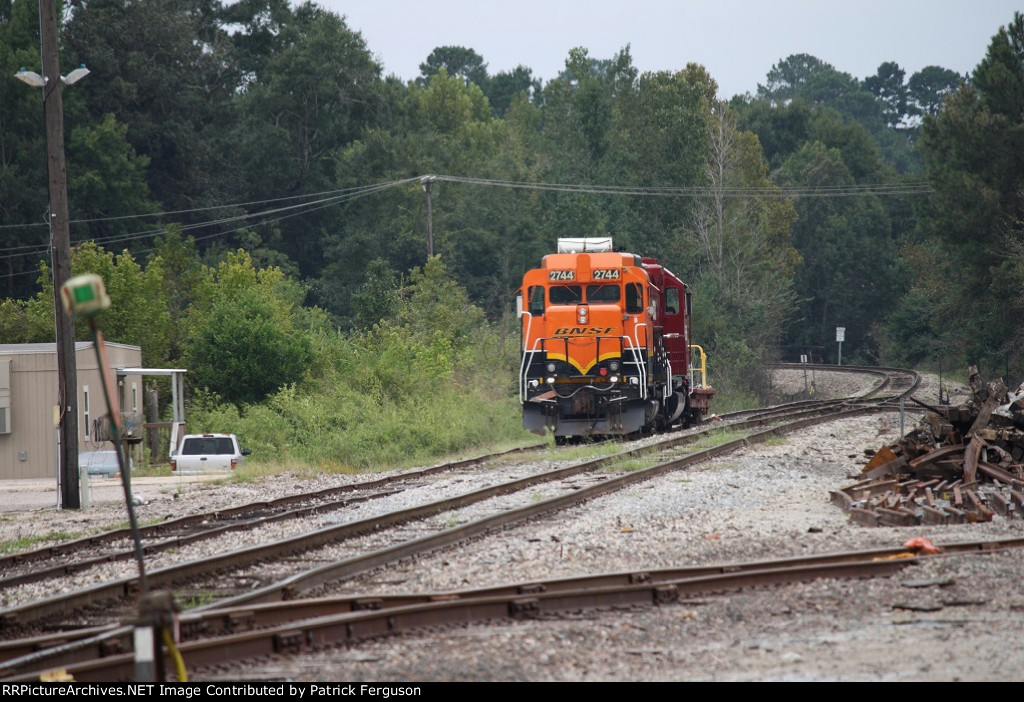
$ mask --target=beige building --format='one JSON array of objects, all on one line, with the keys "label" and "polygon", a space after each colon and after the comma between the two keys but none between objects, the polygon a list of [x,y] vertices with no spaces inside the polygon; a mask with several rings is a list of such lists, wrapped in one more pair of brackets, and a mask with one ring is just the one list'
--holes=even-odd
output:
[{"label": "beige building", "polygon": [[[0,345],[0,479],[58,478],[58,434],[55,424],[58,382],[55,343]],[[107,409],[97,357],[92,342],[76,342],[78,400],[79,452],[113,449],[105,423]],[[142,374],[119,374],[118,369],[140,370],[141,362],[141,347],[106,342],[107,361],[110,365],[109,374],[114,384],[124,424],[123,434],[141,433],[142,402]]]}]

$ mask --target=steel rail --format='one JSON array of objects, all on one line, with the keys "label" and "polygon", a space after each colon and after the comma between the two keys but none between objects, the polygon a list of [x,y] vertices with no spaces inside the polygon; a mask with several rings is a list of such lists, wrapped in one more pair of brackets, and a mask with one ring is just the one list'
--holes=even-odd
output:
[{"label": "steel rail", "polygon": [[[237,567],[307,551],[349,538],[465,506],[547,482],[563,479],[600,468],[623,459],[696,441],[701,434],[669,438],[661,442],[620,452],[612,455],[489,487],[415,507],[302,534],[273,543],[239,549],[212,557],[164,567],[147,573],[152,588],[165,588],[230,567]],[[137,577],[129,576],[0,610],[0,630],[57,616],[64,616],[70,611],[103,601],[134,596],[138,586]],[[452,536],[439,539],[445,545],[480,534],[472,529],[474,523],[441,532]],[[767,420],[754,418],[728,425],[732,429],[766,426]],[[821,412],[837,412],[836,405],[801,410],[796,413],[817,416]],[[403,550],[399,558],[414,555],[421,546],[418,539]],[[655,475],[644,471],[638,471],[631,474],[623,485]],[[290,593],[305,580],[301,578],[294,584],[288,580],[278,588]],[[503,517],[510,519],[519,512],[506,512],[491,518],[497,523],[489,528],[501,525]],[[743,446],[742,439],[728,443],[728,451]],[[323,576],[310,574],[307,578],[312,583]],[[719,427],[709,426],[704,432],[713,431]],[[714,456],[709,449],[704,460]],[[754,437],[763,437],[766,432],[759,432]],[[289,595],[281,595],[275,599],[286,599]],[[383,564],[374,562],[369,568]],[[589,499],[582,493],[580,500]]]},{"label": "steel rail", "polygon": [[[229,604],[290,599],[321,585],[398,560],[481,536],[521,520],[566,507],[691,464],[710,459],[775,434],[796,430],[822,421],[820,412],[830,419],[875,411],[873,406],[839,410],[839,404],[800,410],[796,414],[812,415],[780,427],[768,428],[683,458],[605,481],[566,495],[505,512],[360,556],[306,571],[268,586],[221,601]],[[327,528],[264,545],[248,547],[209,558],[182,563],[151,571],[148,575],[152,588],[164,588],[231,567],[237,567],[307,551],[354,536],[457,508],[546,482],[573,476],[636,455],[693,441],[700,435],[687,435],[541,474],[509,482],[409,509]],[[137,578],[130,576],[0,610],[0,629],[39,621],[104,601],[131,597],[138,589]],[[755,418],[728,425],[732,429],[765,426],[767,421]]]},{"label": "steel rail", "polygon": [[[465,467],[510,455],[545,448],[547,444],[535,444],[449,462],[426,468],[388,475],[381,478],[303,493],[182,517],[139,528],[142,538],[154,539],[171,534],[164,543],[146,545],[143,552],[152,553],[179,547],[239,529],[251,529],[262,524],[306,516],[312,513],[336,510],[357,502],[393,494],[391,490],[369,496],[338,500],[330,499],[342,494],[391,486],[395,484]],[[131,538],[131,529],[119,529],[25,552],[0,556],[0,572],[28,563],[49,559],[64,558],[77,552],[109,543]],[[135,556],[131,549],[96,557],[0,578],[0,589],[11,587],[78,571],[93,565],[129,559]],[[173,532],[186,531],[198,525],[218,522],[222,524],[191,534],[181,535]],[[291,510],[286,507],[322,500],[332,500]],[[262,512],[276,513],[241,521],[248,515]]]},{"label": "steel rail", "polygon": [[[139,528],[142,538],[152,539],[172,534],[165,543],[147,545],[143,551],[150,553],[175,548],[241,528],[251,529],[261,523],[304,516],[316,511],[327,511],[351,504],[353,500],[339,500],[281,512],[242,523],[241,519],[252,513],[282,510],[291,505],[326,500],[345,493],[389,486],[397,482],[410,480],[479,463],[512,454],[545,448],[548,444],[537,444],[441,464],[428,468],[405,472],[377,479],[228,508],[178,518]],[[130,529],[119,529],[29,551],[0,556],[0,572],[35,561],[68,557],[79,551],[130,538]],[[0,578],[0,588],[12,587],[74,572],[99,564],[133,558],[133,551],[125,550],[69,564],[65,562],[52,567]],[[717,420],[726,422],[744,417],[765,419],[786,414],[792,409],[816,407],[841,403],[842,400],[822,401],[806,400],[764,408],[734,412],[716,416]],[[200,524],[228,521],[235,522],[188,535],[174,534]],[[846,370],[853,367],[837,367]]]},{"label": "steel rail", "polygon": [[[729,563],[650,570],[634,570],[541,580],[532,580],[489,587],[419,594],[363,595],[344,595],[228,607],[217,606],[211,609],[191,610],[179,616],[181,639],[186,641],[217,634],[277,626],[311,617],[367,610],[376,610],[446,600],[556,592],[572,589],[633,585],[643,583],[663,583],[680,579],[771,568],[835,564],[867,560],[888,560],[915,555],[905,547],[885,548],[823,554],[738,563]],[[96,637],[112,634],[116,624],[41,636],[0,643],[0,659],[10,662],[0,664],[0,673],[8,672],[19,664],[13,659],[44,651],[50,656],[71,651],[57,651],[58,646],[80,639],[93,639],[66,660],[71,662],[109,655],[113,652],[130,650],[131,645],[127,630],[121,629],[116,636]],[[985,550],[1024,547],[1024,539],[1007,539],[985,543]],[[977,541],[969,545],[955,544],[943,547],[949,553],[982,548]]]},{"label": "steel rail", "polygon": [[[876,549],[754,562],[646,571],[634,571],[535,581],[470,590],[374,597],[347,597],[297,601],[283,605],[259,605],[249,609],[217,610],[183,616],[181,654],[205,666],[227,664],[259,656],[293,654],[323,646],[347,643],[440,625],[469,624],[497,620],[525,620],[577,610],[674,604],[687,597],[829,578],[886,577],[922,560],[1024,547],[1024,538],[946,544],[939,555],[923,556],[908,548]],[[80,682],[128,679],[135,673],[132,654],[105,655],[100,651],[79,651],[75,657],[5,671],[7,681],[36,681],[41,673],[59,666]],[[197,632],[208,635],[196,640]]]},{"label": "steel rail", "polygon": [[[324,584],[379,565],[481,535],[515,521],[577,503],[615,489],[654,477],[668,471],[725,453],[753,441],[778,433],[795,430],[823,420],[811,417],[787,425],[764,430],[742,439],[738,439],[702,452],[609,481],[601,485],[576,491],[570,495],[552,499],[510,514],[498,515],[390,548],[371,553],[365,556],[303,573],[275,586],[248,596],[242,601],[259,601],[262,597],[274,601],[291,597]],[[870,406],[846,410],[830,415],[830,419],[874,410]],[[131,592],[131,578],[106,585],[118,593],[123,587],[125,592]],[[590,463],[598,465],[637,453],[636,450],[623,452]],[[681,439],[672,439],[640,450],[651,450],[693,439],[685,436]],[[89,600],[95,600],[95,587],[77,592]],[[733,426],[763,424],[763,420],[749,420]],[[67,601],[62,599],[59,608],[64,609]],[[37,617],[44,608],[35,608]],[[913,391],[913,387],[906,390],[907,395]],[[822,411],[820,407],[810,412]],[[835,411],[832,406],[826,411]],[[173,566],[165,570],[176,570]]]}]

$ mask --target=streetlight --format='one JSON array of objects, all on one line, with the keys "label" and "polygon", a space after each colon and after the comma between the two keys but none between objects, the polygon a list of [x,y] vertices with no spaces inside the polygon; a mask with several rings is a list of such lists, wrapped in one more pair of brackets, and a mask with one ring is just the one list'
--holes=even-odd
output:
[{"label": "streetlight", "polygon": [[[48,185],[53,274],[59,409],[59,479],[61,487],[61,504],[62,508],[81,509],[81,500],[78,470],[78,428],[77,377],[73,320],[64,313],[58,291],[70,276],[70,243],[61,84],[74,84],[90,72],[83,65],[65,76],[61,75],[59,63],[58,24],[55,0],[39,0],[42,75],[22,68],[15,76],[30,86],[44,88],[43,105],[46,131]],[[62,76],[60,81],[48,81],[48,76]]]},{"label": "streetlight", "polygon": [[[22,67],[14,76],[29,85],[35,87],[44,87],[47,79],[39,74]],[[67,76],[61,76],[61,80],[65,85],[69,85],[73,84],[90,73],[84,64],[70,72]]]}]

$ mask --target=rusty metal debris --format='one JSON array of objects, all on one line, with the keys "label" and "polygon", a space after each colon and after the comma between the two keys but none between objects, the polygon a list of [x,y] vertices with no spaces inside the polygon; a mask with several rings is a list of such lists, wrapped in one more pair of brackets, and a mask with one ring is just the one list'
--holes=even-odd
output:
[{"label": "rusty metal debris", "polygon": [[1006,519],[1024,519],[1024,382],[1013,392],[1008,392],[1001,379],[984,384],[976,367],[971,366],[969,375],[973,398],[968,404],[936,407],[911,399],[928,410],[916,429],[894,444],[880,448],[864,467],[856,482],[831,493],[831,502],[849,513],[851,521],[868,526],[904,526],[988,522],[997,515]]}]

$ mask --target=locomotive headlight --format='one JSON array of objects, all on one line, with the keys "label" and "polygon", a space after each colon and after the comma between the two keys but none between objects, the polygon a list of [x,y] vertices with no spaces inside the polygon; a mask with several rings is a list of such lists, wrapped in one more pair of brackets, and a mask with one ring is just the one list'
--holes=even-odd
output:
[{"label": "locomotive headlight", "polygon": [[611,361],[608,365],[609,371],[610,369],[613,373],[619,370],[619,362],[617,361]]},{"label": "locomotive headlight", "polygon": [[555,380],[555,378],[554,377],[550,377],[545,381],[549,384],[554,384]]},{"label": "locomotive headlight", "polygon": [[610,377],[610,382],[613,383],[617,383],[619,379],[618,376],[614,375]]},{"label": "locomotive headlight", "polygon": [[548,372],[550,373],[554,373],[556,369],[556,364],[553,362],[549,362],[546,366]]},{"label": "locomotive headlight", "polygon": [[631,377],[628,379],[630,385],[638,385],[640,380],[636,377]]},{"label": "locomotive headlight", "polygon": [[528,380],[528,384],[530,388],[537,388],[539,385],[539,380],[535,379]]}]

